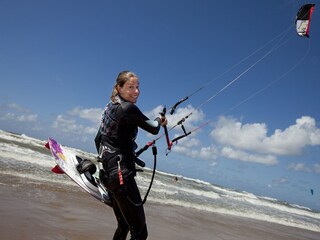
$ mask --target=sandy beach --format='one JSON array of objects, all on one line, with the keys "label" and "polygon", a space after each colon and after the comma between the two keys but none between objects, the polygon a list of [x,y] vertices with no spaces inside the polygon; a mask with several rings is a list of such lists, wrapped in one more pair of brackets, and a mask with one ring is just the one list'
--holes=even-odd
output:
[{"label": "sandy beach", "polygon": [[[1,238],[6,240],[17,239],[34,239],[77,240],[92,239],[99,240],[112,238],[116,223],[113,214],[112,209],[97,201],[86,193],[77,191],[67,192],[65,189],[40,183],[26,183],[20,178],[1,174],[0,186],[1,222],[0,226]],[[235,239],[240,240],[313,240],[320,239],[320,233],[271,223],[236,217],[226,215],[209,213],[180,207],[155,204],[148,201],[145,205],[149,235],[148,239],[155,240],[165,239],[186,240],[231,240]]]}]

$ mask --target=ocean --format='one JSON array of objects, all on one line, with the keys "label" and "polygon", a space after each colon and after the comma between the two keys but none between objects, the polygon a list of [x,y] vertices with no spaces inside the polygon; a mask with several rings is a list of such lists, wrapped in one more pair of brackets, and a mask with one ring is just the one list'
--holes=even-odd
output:
[{"label": "ocean", "polygon": [[[301,206],[291,204],[271,198],[261,196],[257,196],[251,193],[226,188],[196,179],[185,178],[179,175],[177,180],[175,175],[157,171],[152,188],[147,201],[164,205],[178,206],[195,209],[209,213],[217,213],[231,216],[240,217],[263,221],[320,232],[320,212]],[[51,169],[55,164],[54,160],[49,151],[44,146],[46,141],[29,137],[25,135],[14,134],[0,130],[0,175],[8,179],[12,176],[21,179],[21,181],[32,183],[36,186],[41,184],[66,189],[71,193],[83,191],[65,175],[58,175],[51,172]],[[145,168],[143,173],[139,173],[136,178],[143,198],[147,190],[149,185],[152,173],[152,169]],[[79,154],[78,155],[90,159],[94,159],[97,155],[76,149],[71,149]],[[1,187],[4,183],[0,179],[0,193]]]}]

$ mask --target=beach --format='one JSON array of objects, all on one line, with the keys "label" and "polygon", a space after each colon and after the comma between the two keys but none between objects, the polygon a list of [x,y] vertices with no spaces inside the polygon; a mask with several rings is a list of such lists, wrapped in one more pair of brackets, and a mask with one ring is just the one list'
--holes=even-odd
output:
[{"label": "beach", "polygon": [[[26,181],[22,178],[4,174],[0,174],[0,187],[1,221],[0,226],[1,238],[6,240],[17,239],[33,239],[78,240],[93,239],[97,240],[112,239],[113,233],[116,227],[116,222],[111,208],[99,202],[84,192],[78,191],[78,187],[74,185],[75,191],[69,191],[58,185]],[[320,233],[298,228],[246,218],[202,211],[183,207],[146,202],[145,207],[149,235],[148,239],[155,240],[165,239],[184,240],[234,240],[265,240],[320,240]]]}]

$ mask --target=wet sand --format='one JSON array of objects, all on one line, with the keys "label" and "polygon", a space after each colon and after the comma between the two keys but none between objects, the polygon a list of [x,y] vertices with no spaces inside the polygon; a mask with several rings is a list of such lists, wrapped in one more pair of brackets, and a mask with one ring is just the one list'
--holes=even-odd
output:
[{"label": "wet sand", "polygon": [[[116,224],[113,214],[112,209],[99,202],[84,192],[79,192],[75,184],[75,191],[68,192],[64,189],[42,183],[24,183],[23,179],[0,175],[0,213],[1,217],[0,224],[1,239],[9,240],[13,239],[58,240],[112,239]],[[160,240],[164,239],[173,240],[254,240],[320,240],[320,233],[302,229],[249,219],[205,212],[181,207],[162,205],[146,202],[145,207],[149,235],[148,240]]]}]

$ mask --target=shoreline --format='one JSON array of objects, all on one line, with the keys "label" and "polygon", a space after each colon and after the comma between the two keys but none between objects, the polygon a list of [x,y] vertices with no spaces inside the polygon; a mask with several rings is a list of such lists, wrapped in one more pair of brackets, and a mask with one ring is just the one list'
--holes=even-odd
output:
[{"label": "shoreline", "polygon": [[[90,238],[99,239],[112,239],[116,224],[111,207],[99,202],[84,192],[73,191],[69,192],[65,189],[40,183],[26,183],[23,179],[12,176],[8,177],[0,174],[1,178],[0,187],[1,219],[0,228],[3,239],[59,239],[63,240],[70,239],[84,240]],[[163,239],[188,240],[216,240],[220,239],[255,240],[259,239],[278,240],[315,240],[320,238],[320,233],[308,230],[252,219],[208,212],[176,206],[146,202],[145,207],[149,235],[148,239],[158,240]]]}]

